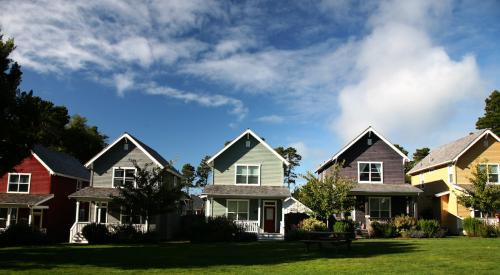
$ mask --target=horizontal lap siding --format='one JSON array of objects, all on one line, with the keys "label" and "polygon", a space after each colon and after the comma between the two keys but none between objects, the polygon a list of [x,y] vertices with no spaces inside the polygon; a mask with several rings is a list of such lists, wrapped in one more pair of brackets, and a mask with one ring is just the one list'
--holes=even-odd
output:
[{"label": "horizontal lap siding", "polygon": [[94,162],[93,177],[93,187],[112,187],[113,167],[134,167],[130,159],[136,160],[138,165],[142,167],[146,164],[154,162],[150,158],[143,153],[140,149],[136,147],[133,143],[129,142],[129,147],[127,151],[124,150],[124,141],[121,141],[114,146],[114,147],[110,149]]},{"label": "horizontal lap siding", "polygon": [[[30,194],[51,194],[51,185],[50,187],[51,176],[47,170],[34,156],[30,155],[24,159],[21,163],[15,166],[10,172],[17,173],[31,173],[30,188],[29,189]],[[0,193],[7,193],[8,183],[8,173],[4,173],[0,179]]]},{"label": "horizontal lap siding", "polygon": [[267,149],[264,145],[260,143],[250,135],[251,147],[246,149],[245,145],[246,137],[243,137],[214,160],[214,185],[235,185],[235,176],[236,164],[252,164],[261,165],[261,185],[266,186],[283,186],[283,163],[275,154]]},{"label": "horizontal lap siding", "polygon": [[[368,134],[359,140],[348,149],[339,157],[339,161],[345,160],[344,166],[341,171],[341,175],[352,179],[358,182],[358,162],[363,161],[383,162],[383,184],[401,184],[405,183],[403,159],[401,156],[382,140],[372,133],[371,137],[373,142],[371,146],[367,145]],[[329,174],[332,168],[330,166],[327,170],[326,174]]]},{"label": "horizontal lap siding", "polygon": [[[484,137],[483,139],[479,141],[473,146],[463,155],[458,159],[456,167],[456,173],[457,183],[461,184],[465,184],[470,183],[469,179],[472,175],[472,169],[476,164],[485,162],[489,163],[496,164],[500,163],[500,142],[496,141],[493,137],[489,136],[490,137]],[[488,142],[488,146],[486,148],[483,143],[486,138],[487,138]]]},{"label": "horizontal lap siding", "polygon": [[[229,199],[221,198],[214,198],[212,206],[213,214],[212,216],[225,216],[226,214],[227,200],[230,200],[234,198]],[[258,220],[258,199],[249,199],[249,220]],[[240,199],[243,200],[247,200],[245,199]],[[234,199],[237,200],[239,199]]]}]

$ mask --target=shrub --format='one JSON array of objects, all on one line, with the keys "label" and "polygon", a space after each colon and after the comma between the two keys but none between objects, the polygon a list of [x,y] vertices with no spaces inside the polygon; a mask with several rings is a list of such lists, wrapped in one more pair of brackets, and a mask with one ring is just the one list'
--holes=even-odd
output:
[{"label": "shrub", "polygon": [[83,235],[87,240],[89,244],[98,244],[107,243],[111,241],[110,233],[109,232],[106,226],[102,224],[91,223],[82,228],[82,233]]},{"label": "shrub", "polygon": [[415,230],[413,230],[409,232],[410,239],[411,238],[425,238],[427,237],[425,233],[426,232]]},{"label": "shrub", "polygon": [[482,221],[476,218],[468,217],[463,220],[463,227],[465,232],[468,237],[475,237],[480,236],[480,228],[483,223]]},{"label": "shrub", "polygon": [[497,235],[495,226],[484,223],[481,223],[479,227],[479,236],[483,237],[484,238],[496,237]]},{"label": "shrub", "polygon": [[371,230],[369,230],[369,236],[372,237],[381,237],[388,238],[395,237],[397,234],[395,226],[391,223],[390,222],[384,223],[374,221],[370,224]]},{"label": "shrub", "polygon": [[328,229],[325,223],[314,218],[307,218],[309,219],[305,219],[299,223],[298,227],[303,230],[306,231],[310,232],[313,231],[327,231]]},{"label": "shrub", "polygon": [[396,216],[393,221],[395,228],[396,226],[397,231],[401,233],[404,230],[408,231],[409,230],[415,229],[415,228],[417,224],[417,219],[413,217],[409,216],[402,215],[400,216]]},{"label": "shrub", "polygon": [[240,242],[250,242],[257,241],[258,239],[258,237],[256,233],[250,232],[237,232],[235,235],[235,241]]},{"label": "shrub", "polygon": [[299,228],[296,228],[292,229],[288,232],[285,235],[285,240],[288,241],[292,241],[303,240],[308,238],[307,231],[305,231]]},{"label": "shrub", "polygon": [[336,221],[333,227],[333,232],[342,232],[349,233],[350,238],[354,238],[355,236],[355,228],[353,222],[348,220],[344,220],[344,221]]},{"label": "shrub", "polygon": [[416,227],[426,235],[426,237],[436,237],[440,229],[440,225],[438,221],[436,220],[427,220],[423,219],[418,221],[418,226]]},{"label": "shrub", "polygon": [[232,241],[235,239],[235,235],[240,232],[243,232],[243,229],[236,225],[233,221],[228,219],[224,217],[209,217],[207,221],[193,223],[193,225],[191,229],[193,233],[191,234],[190,239],[193,242],[207,242],[228,241]]},{"label": "shrub", "polygon": [[46,244],[48,241],[47,236],[43,233],[27,224],[20,223],[18,224],[14,224],[9,226],[4,232],[0,234],[0,246],[23,245],[33,245]]},{"label": "shrub", "polygon": [[134,243],[141,242],[142,238],[142,233],[137,231],[132,225],[117,225],[113,227],[113,231],[110,235],[113,242],[120,243]]}]

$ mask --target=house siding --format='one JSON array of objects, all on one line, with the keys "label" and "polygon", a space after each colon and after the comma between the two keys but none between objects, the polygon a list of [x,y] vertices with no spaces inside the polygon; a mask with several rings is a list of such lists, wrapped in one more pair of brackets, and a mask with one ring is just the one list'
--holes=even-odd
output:
[{"label": "house siding", "polygon": [[92,175],[93,179],[92,187],[113,187],[112,183],[113,173],[113,167],[133,167],[131,160],[136,160],[138,165],[142,167],[146,164],[152,163],[153,161],[131,142],[128,142],[129,146],[128,150],[124,150],[124,141],[122,140],[111,148],[93,163]]},{"label": "house siding", "polygon": [[[358,162],[366,161],[383,162],[383,184],[401,184],[405,183],[403,158],[381,139],[374,134],[371,135],[372,141],[372,145],[367,145],[368,134],[366,134],[337,158],[340,161],[344,161],[344,164],[340,172],[341,175],[352,179],[358,182]],[[331,174],[332,165],[323,172],[327,175]]]},{"label": "house siding", "polygon": [[[457,183],[462,184],[469,184],[470,182],[469,178],[472,177],[472,170],[476,164],[485,163],[500,164],[500,142],[496,141],[492,136],[488,136],[479,141],[475,144],[466,152],[459,158],[456,164],[456,175]],[[484,147],[483,143],[487,138],[488,146]]]},{"label": "house siding", "polygon": [[237,141],[229,148],[215,159],[213,172],[214,174],[214,185],[235,185],[235,173],[237,164],[252,164],[261,165],[260,177],[261,185],[264,186],[283,186],[283,162],[272,152],[250,135],[249,137],[251,144],[250,148],[245,148],[246,136]]},{"label": "house siding", "polygon": [[[32,155],[28,155],[21,163],[17,165],[12,169],[11,173],[31,173],[30,185],[29,192],[31,194],[51,194],[51,177],[47,169]],[[9,173],[4,173],[0,179],[0,193],[7,193]]]}]

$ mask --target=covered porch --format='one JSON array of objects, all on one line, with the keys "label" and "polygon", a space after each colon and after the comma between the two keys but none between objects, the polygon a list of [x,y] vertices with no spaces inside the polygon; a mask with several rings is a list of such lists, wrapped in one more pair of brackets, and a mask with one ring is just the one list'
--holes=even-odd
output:
[{"label": "covered porch", "polygon": [[48,208],[50,207],[44,204],[55,196],[52,194],[42,195],[7,193],[0,193],[0,231],[4,231],[11,225],[24,223],[45,233],[47,232],[47,223],[46,219]]},{"label": "covered porch", "polygon": [[[117,225],[125,224],[133,226],[138,231],[143,232],[147,231],[148,222],[144,220],[140,216],[127,213],[118,205],[112,203],[112,198],[119,195],[119,191],[115,188],[100,188],[86,187],[70,195],[69,198],[76,199],[75,221],[70,230],[69,243],[86,243],[86,241],[82,234],[82,230],[87,224],[96,223],[105,225],[109,231],[113,231]],[[154,225],[150,225],[150,229],[154,230]]]},{"label": "covered porch", "polygon": [[356,203],[355,208],[350,215],[352,220],[359,223],[361,230],[365,230],[372,221],[386,221],[400,215],[412,216],[418,219],[418,208],[417,199],[419,194],[424,191],[408,184],[359,184],[351,190],[351,194],[356,196]]},{"label": "covered porch", "polygon": [[212,185],[205,187],[202,195],[206,201],[205,217],[212,217],[223,216],[233,220],[247,232],[257,233],[260,239],[268,238],[271,239],[283,239],[285,232],[284,216],[285,214],[285,205],[284,201],[291,195],[287,188],[279,186],[244,186],[222,185]]}]

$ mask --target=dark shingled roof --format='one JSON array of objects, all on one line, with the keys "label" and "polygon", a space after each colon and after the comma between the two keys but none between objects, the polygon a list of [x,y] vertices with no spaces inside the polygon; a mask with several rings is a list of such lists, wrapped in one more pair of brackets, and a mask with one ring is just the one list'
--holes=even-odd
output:
[{"label": "dark shingled roof", "polygon": [[32,150],[55,174],[65,175],[82,179],[89,180],[90,175],[88,170],[75,158],[67,154],[49,149],[43,146],[39,145],[35,145]]},{"label": "dark shingled roof", "polygon": [[365,195],[363,194],[372,195],[416,195],[423,192],[422,190],[409,184],[358,184],[350,191],[354,195]]},{"label": "dark shingled roof", "polygon": [[120,191],[116,188],[102,188],[90,187],[86,187],[82,189],[73,193],[68,196],[70,198],[85,198],[106,199],[111,199],[113,195],[114,196],[118,196]]},{"label": "dark shingled roof", "polygon": [[281,186],[258,186],[224,185],[209,185],[204,188],[202,195],[205,195],[221,197],[233,197],[262,198],[283,198],[290,197],[291,194],[288,188]]},{"label": "dark shingled roof", "polygon": [[412,174],[428,168],[430,168],[440,164],[445,164],[453,160],[475,140],[484,133],[487,129],[477,131],[459,139],[449,143],[440,146],[434,149],[423,159],[412,168],[407,174]]},{"label": "dark shingled roof", "polygon": [[46,201],[53,198],[55,196],[52,194],[28,194],[6,193],[0,193],[0,204],[24,205],[28,206],[32,206],[37,205]]}]

